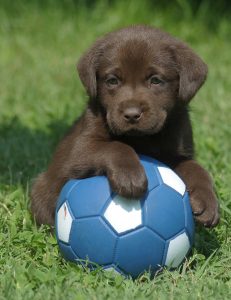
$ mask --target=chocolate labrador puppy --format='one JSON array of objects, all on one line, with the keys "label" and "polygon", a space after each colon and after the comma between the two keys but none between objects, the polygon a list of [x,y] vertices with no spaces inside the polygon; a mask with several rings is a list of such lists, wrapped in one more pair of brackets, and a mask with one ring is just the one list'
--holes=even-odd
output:
[{"label": "chocolate labrador puppy", "polygon": [[57,198],[62,187],[69,178],[83,178],[91,176],[106,174],[113,190],[124,197],[140,198],[146,191],[147,187],[147,179],[143,168],[139,161],[138,153],[151,156],[169,165],[184,181],[190,194],[192,209],[197,221],[208,227],[214,226],[219,222],[218,203],[213,188],[212,180],[207,172],[193,159],[194,155],[192,131],[187,105],[205,81],[207,73],[207,66],[187,45],[160,30],[147,26],[131,26],[111,33],[98,40],[81,58],[77,67],[80,78],[89,96],[88,106],[81,118],[76,121],[71,129],[61,142],[47,171],[39,175],[32,188],[32,212],[38,224],[54,224],[54,215]]}]

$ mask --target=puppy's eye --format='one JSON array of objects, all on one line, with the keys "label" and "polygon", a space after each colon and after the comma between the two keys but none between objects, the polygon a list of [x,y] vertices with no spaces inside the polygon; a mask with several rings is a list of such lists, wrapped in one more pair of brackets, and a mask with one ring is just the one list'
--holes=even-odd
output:
[{"label": "puppy's eye", "polygon": [[161,80],[156,76],[151,76],[150,79],[150,83],[156,85],[158,85],[164,82]]},{"label": "puppy's eye", "polygon": [[119,84],[119,81],[117,77],[113,76],[114,77],[111,77],[107,79],[106,80],[107,85],[110,86],[115,86]]}]

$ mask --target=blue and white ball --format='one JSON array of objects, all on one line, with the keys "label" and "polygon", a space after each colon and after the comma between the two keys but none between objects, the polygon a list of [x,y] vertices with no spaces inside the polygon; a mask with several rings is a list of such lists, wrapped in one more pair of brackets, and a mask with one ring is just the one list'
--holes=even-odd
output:
[{"label": "blue and white ball", "polygon": [[175,268],[180,265],[192,246],[194,233],[194,223],[188,194],[184,183],[170,168],[156,160],[145,156],[140,156],[140,160],[146,172],[148,180],[148,191],[142,199],[126,199],[113,192],[106,177],[100,176],[79,180],[69,180],[63,188],[59,197],[56,210],[56,235],[61,252],[66,259],[81,264],[85,259],[92,268],[96,264],[108,270],[114,270],[125,275],[130,275],[134,278],[146,271],[156,272],[164,266]]}]

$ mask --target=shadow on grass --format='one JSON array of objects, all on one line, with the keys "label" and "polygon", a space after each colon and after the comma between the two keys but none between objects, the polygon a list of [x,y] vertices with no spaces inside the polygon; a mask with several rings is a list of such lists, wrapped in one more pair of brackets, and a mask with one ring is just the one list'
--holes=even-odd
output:
[{"label": "shadow on grass", "polygon": [[203,254],[206,258],[212,255],[215,251],[219,249],[220,245],[219,241],[218,241],[216,232],[213,230],[211,230],[207,229],[200,225],[197,225],[196,227],[195,238],[195,242],[194,246],[200,254]]},{"label": "shadow on grass", "polygon": [[22,124],[18,118],[14,118],[8,122],[0,124],[0,184],[11,185],[22,184],[24,188],[27,183],[40,172],[46,168],[58,142],[68,129],[68,125],[64,121],[56,120],[54,122],[50,123],[47,129],[43,131],[37,130],[32,130]]}]

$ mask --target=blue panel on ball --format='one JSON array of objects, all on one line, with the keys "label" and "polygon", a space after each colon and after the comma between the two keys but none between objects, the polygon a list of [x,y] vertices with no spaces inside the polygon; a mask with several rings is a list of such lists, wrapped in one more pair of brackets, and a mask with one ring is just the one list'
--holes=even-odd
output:
[{"label": "blue panel on ball", "polygon": [[68,200],[71,210],[73,214],[76,218],[92,216],[100,215],[107,201],[110,197],[111,192],[109,184],[107,178],[104,176],[95,177],[87,178],[83,180],[73,189],[69,195]]},{"label": "blue panel on ball", "polygon": [[136,277],[145,271],[157,271],[160,267],[162,260],[164,251],[165,243],[161,238],[149,229],[145,227],[134,231],[124,236],[120,237],[117,243],[115,259],[114,260],[114,264],[120,268],[126,273],[131,275],[134,279]]},{"label": "blue panel on ball", "polygon": [[181,195],[166,185],[162,184],[162,185],[158,187],[150,192],[148,197],[144,203],[144,224],[146,225],[165,239],[168,239],[176,234],[182,230],[185,226],[185,217],[184,206],[183,201]]},{"label": "blue panel on ball", "polygon": [[194,238],[195,227],[192,210],[191,208],[189,194],[187,193],[185,193],[183,200],[185,211],[185,225],[187,232],[188,233],[191,245],[193,244]]},{"label": "blue panel on ball", "polygon": [[80,180],[74,179],[70,179],[72,180],[67,181],[65,185],[63,187],[61,191],[58,199],[56,208],[58,212],[59,207],[64,203],[72,189],[80,182],[82,181]]},{"label": "blue panel on ball", "polygon": [[71,261],[75,261],[75,263],[78,259],[78,258],[74,252],[73,251],[70,245],[68,245],[60,241],[58,242],[60,249],[60,250],[62,254],[65,259]]},{"label": "blue panel on ball", "polygon": [[85,259],[89,261],[100,265],[111,264],[113,261],[114,249],[116,244],[117,236],[113,232],[107,225],[100,217],[90,217],[88,218],[84,218],[77,220],[73,221],[70,237],[70,243],[74,251],[80,259]]},{"label": "blue panel on ball", "polygon": [[160,183],[155,170],[156,166],[155,160],[149,157],[142,155],[140,155],[140,161],[143,166],[145,170],[146,175],[148,180],[148,190],[150,191],[154,188],[158,186]]}]

